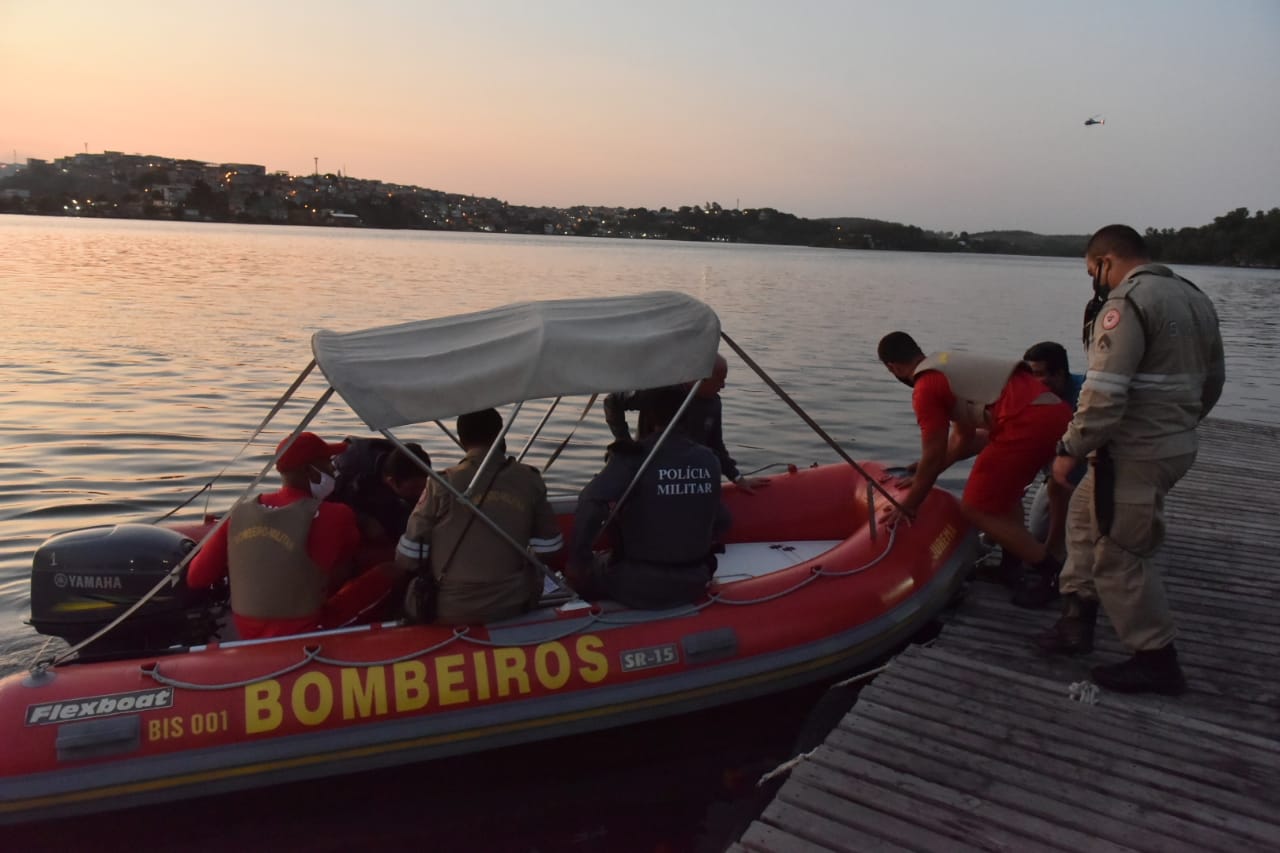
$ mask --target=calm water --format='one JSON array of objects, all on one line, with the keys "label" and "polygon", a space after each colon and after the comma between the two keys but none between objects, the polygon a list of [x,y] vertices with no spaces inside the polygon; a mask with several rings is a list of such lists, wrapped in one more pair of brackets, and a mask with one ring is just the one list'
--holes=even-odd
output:
[{"label": "calm water", "polygon": [[[1089,285],[1079,260],[932,255],[630,241],[0,217],[0,546],[0,674],[20,668],[45,641],[26,626],[30,553],[45,537],[67,528],[153,517],[177,505],[231,462],[264,414],[310,359],[309,336],[319,328],[346,330],[485,308],[517,300],[680,290],[710,303],[734,338],[856,457],[902,463],[915,458],[917,440],[907,392],[875,360],[874,347],[881,334],[899,328],[912,332],[924,347],[1017,355],[1036,340],[1059,339],[1082,369],[1077,326]],[[1280,358],[1280,271],[1179,268],[1212,295],[1222,316],[1229,380],[1217,416],[1273,424],[1280,392],[1274,366]],[[733,357],[725,400],[727,441],[744,471],[778,463],[829,462],[834,456]],[[190,511],[223,508],[252,478],[277,442],[325,387],[313,378],[296,401],[222,476],[209,504],[202,498]],[[552,491],[574,492],[599,465],[607,433],[597,406],[547,478]],[[568,828],[560,843],[585,849],[617,849],[619,834],[604,820]],[[570,430],[582,406],[562,405],[532,455],[537,462]],[[324,435],[366,434],[348,410],[335,402],[313,426]],[[441,463],[457,454],[432,428],[403,430],[404,437],[423,441]]]}]

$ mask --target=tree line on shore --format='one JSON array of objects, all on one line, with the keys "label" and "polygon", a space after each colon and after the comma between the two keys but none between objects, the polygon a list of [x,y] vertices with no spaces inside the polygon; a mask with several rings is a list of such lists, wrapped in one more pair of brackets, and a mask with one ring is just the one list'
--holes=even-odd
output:
[{"label": "tree line on shore", "polygon": [[[1088,235],[1042,235],[1026,231],[937,232],[906,224],[866,218],[808,219],[771,208],[727,209],[714,202],[671,209],[579,207],[561,208],[516,206],[494,199],[478,199],[415,188],[414,195],[372,193],[356,189],[363,181],[344,187],[341,177],[327,175],[326,210],[267,193],[249,193],[233,206],[230,191],[197,180],[180,205],[163,206],[153,202],[147,177],[115,185],[101,181],[79,182],[74,176],[36,167],[0,180],[0,212],[134,218],[168,218],[255,223],[351,224],[354,220],[367,227],[398,228],[752,243],[852,249],[1082,257]],[[1145,235],[1155,259],[1172,263],[1266,267],[1280,267],[1280,207],[1251,214],[1247,208],[1237,208],[1202,226],[1146,230]],[[91,193],[97,196],[94,204],[78,202]]]}]

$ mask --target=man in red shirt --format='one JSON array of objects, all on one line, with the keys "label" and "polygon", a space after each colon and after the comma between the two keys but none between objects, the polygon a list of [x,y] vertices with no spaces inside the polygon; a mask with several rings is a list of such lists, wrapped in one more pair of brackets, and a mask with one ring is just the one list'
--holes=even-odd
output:
[{"label": "man in red shirt", "polygon": [[961,498],[961,507],[969,521],[1008,551],[1043,573],[1058,573],[1058,560],[1024,528],[1021,497],[1038,472],[1054,458],[1056,444],[1073,416],[1070,405],[1059,398],[1018,359],[997,359],[950,352],[935,353],[927,357],[908,334],[898,331],[885,336],[878,345],[879,358],[896,378],[913,388],[912,404],[920,427],[922,451],[900,511],[894,508],[887,518],[912,517],[928,495],[938,476],[957,461],[978,454]]},{"label": "man in red shirt", "polygon": [[325,501],[336,483],[332,457],[346,449],[346,444],[328,444],[312,432],[302,432],[290,443],[287,437],[277,448],[277,467],[283,482],[281,490],[236,504],[227,520],[189,564],[187,585],[194,588],[210,588],[229,576],[232,610],[237,631],[242,639],[282,636],[335,626],[327,602],[353,572],[360,536],[354,511],[346,505]]}]

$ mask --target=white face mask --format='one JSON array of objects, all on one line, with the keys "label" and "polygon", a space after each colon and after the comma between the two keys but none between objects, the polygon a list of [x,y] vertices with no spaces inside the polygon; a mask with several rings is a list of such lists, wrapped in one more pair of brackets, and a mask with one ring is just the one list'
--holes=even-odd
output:
[{"label": "white face mask", "polygon": [[313,469],[320,477],[320,482],[310,482],[310,490],[313,497],[320,500],[324,500],[333,493],[336,487],[336,481],[334,477],[322,471]]}]

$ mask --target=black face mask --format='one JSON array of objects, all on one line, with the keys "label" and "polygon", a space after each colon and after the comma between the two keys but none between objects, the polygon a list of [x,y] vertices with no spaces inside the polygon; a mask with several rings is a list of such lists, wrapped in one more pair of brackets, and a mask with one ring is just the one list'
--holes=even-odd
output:
[{"label": "black face mask", "polygon": [[1102,263],[1099,261],[1095,268],[1095,272],[1092,280],[1094,295],[1094,299],[1098,301],[1104,301],[1109,297],[1110,290],[1103,281]]},{"label": "black face mask", "polygon": [[1110,290],[1103,281],[1102,265],[1100,261],[1095,268],[1095,272],[1093,276],[1093,290],[1094,294],[1085,307],[1082,326],[1082,339],[1087,350],[1091,339],[1094,323],[1103,306],[1109,297]]}]

